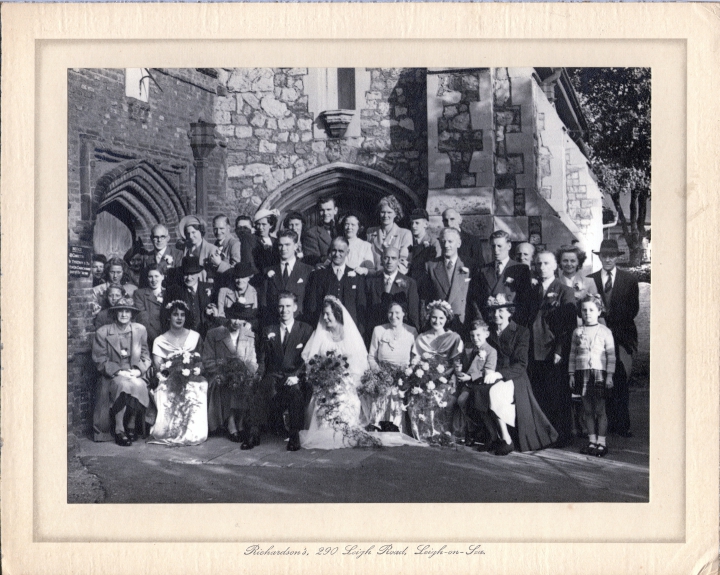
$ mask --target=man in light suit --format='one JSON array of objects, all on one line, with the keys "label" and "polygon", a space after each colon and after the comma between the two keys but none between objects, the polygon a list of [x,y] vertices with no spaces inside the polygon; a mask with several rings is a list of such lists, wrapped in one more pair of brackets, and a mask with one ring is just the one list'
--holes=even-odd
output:
[{"label": "man in light suit", "polygon": [[611,330],[615,342],[617,362],[613,381],[615,386],[607,402],[607,409],[609,429],[624,437],[631,437],[629,409],[629,378],[632,368],[632,356],[637,351],[638,333],[634,320],[639,310],[639,287],[634,275],[616,268],[618,257],[625,252],[620,251],[616,240],[603,240],[599,252],[593,252],[601,257],[602,269],[588,276],[594,281],[605,308],[604,315],[607,327]]},{"label": "man in light suit", "polygon": [[515,308],[513,319],[517,324],[528,327],[529,320],[528,316],[529,312],[528,305],[530,295],[531,275],[529,267],[510,259],[511,240],[508,234],[501,230],[491,233],[490,242],[494,258],[493,262],[483,265],[476,277],[473,287],[473,319],[481,317],[481,308],[490,296],[495,296],[502,293],[514,300]]},{"label": "man in light suit", "polygon": [[398,268],[400,255],[399,250],[393,247],[386,247],[383,253],[382,260],[383,269],[367,275],[365,279],[367,317],[365,327],[366,337],[368,341],[375,327],[387,323],[387,309],[389,304],[395,300],[406,305],[407,313],[405,322],[420,331],[419,312],[419,301],[417,285],[414,279],[399,272]]},{"label": "man in light suit", "polygon": [[259,295],[259,303],[262,321],[266,324],[279,322],[278,309],[279,294],[285,291],[293,292],[297,297],[297,320],[303,317],[303,303],[310,276],[314,268],[299,261],[296,257],[298,245],[298,235],[294,230],[285,229],[278,233],[278,247],[280,258],[280,263],[265,270],[263,283]]},{"label": "man in light suit", "polygon": [[228,272],[238,263],[240,262],[242,258],[240,241],[232,236],[228,218],[224,215],[217,215],[213,220],[213,231],[215,238],[215,247],[217,248],[208,258],[205,265],[214,278],[216,283],[216,288],[221,287],[230,287],[232,278]]},{"label": "man in light suit", "polygon": [[454,318],[446,327],[464,336],[469,290],[473,276],[473,269],[464,262],[458,255],[458,251],[462,243],[458,229],[446,227],[442,231],[439,239],[441,244],[442,256],[426,263],[425,272],[421,289],[421,304],[423,313],[428,302],[436,300],[443,300],[449,303],[454,313]]},{"label": "man in light suit", "polygon": [[320,220],[319,225],[310,227],[302,240],[303,253],[304,255],[303,261],[309,265],[316,265],[323,262],[327,259],[331,243],[338,233],[336,222],[338,211],[335,201],[332,197],[326,197],[319,200],[317,204]]},{"label": "man in light suit", "polygon": [[331,248],[329,253],[331,261],[329,266],[314,270],[310,277],[304,304],[306,321],[312,325],[316,325],[322,312],[322,306],[325,296],[332,295],[338,298],[348,311],[362,335],[364,331],[365,316],[366,306],[364,277],[346,265],[346,260],[349,248],[347,240],[340,235],[332,241]]}]

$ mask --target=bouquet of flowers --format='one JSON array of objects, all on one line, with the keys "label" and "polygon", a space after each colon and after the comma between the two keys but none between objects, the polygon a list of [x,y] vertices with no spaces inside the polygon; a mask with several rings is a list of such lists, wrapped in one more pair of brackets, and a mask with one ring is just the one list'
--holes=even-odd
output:
[{"label": "bouquet of flowers", "polygon": [[199,382],[204,380],[201,376],[202,366],[200,353],[187,351],[178,353],[167,358],[161,365],[161,370],[158,376],[158,380],[166,385],[169,398],[169,410],[172,430],[186,430],[198,401],[194,399],[194,394],[188,394],[187,390],[189,382]]},{"label": "bouquet of flowers", "polygon": [[415,437],[432,443],[444,445],[452,443],[452,436],[448,429],[449,423],[446,419],[444,411],[448,403],[448,398],[454,391],[451,381],[452,368],[445,359],[432,354],[426,353],[417,363],[407,368],[404,373],[406,379],[399,381],[400,389],[405,390],[408,395],[408,408],[410,415],[411,426]]},{"label": "bouquet of flowers", "polygon": [[239,358],[234,357],[214,361],[208,368],[210,383],[219,388],[227,389],[237,396],[244,406],[247,406],[250,411],[260,408],[259,386],[260,378],[257,373],[253,372],[245,361]]},{"label": "bouquet of flowers", "polygon": [[[386,362],[380,362],[379,369],[368,369],[362,376],[360,385],[357,389],[362,404],[362,408],[366,413],[367,420],[377,428],[379,421],[385,416],[393,423],[399,424],[402,418],[402,413],[406,408],[403,402],[405,391],[399,388],[398,383],[403,375],[405,368]],[[388,414],[388,404],[391,406]]]},{"label": "bouquet of flowers", "polygon": [[337,431],[341,432],[346,440],[352,445],[358,447],[381,447],[381,442],[367,433],[352,422],[352,414],[348,412],[348,406],[345,400],[347,396],[347,380],[350,376],[348,371],[349,364],[346,356],[330,351],[325,355],[316,355],[308,361],[300,375],[312,387],[315,398],[317,416]]}]

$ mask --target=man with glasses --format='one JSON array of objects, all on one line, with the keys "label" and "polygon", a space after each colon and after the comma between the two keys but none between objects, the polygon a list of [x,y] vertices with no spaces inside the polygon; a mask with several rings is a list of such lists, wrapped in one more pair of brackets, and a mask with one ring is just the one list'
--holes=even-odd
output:
[{"label": "man with glasses", "polygon": [[161,224],[156,224],[151,230],[151,240],[153,248],[151,252],[143,256],[143,270],[140,275],[141,287],[148,287],[146,270],[150,264],[156,264],[158,269],[165,278],[167,283],[172,283],[173,279],[179,280],[182,278],[176,277],[172,270],[181,264],[182,256],[182,252],[169,245],[169,233],[167,228]]}]

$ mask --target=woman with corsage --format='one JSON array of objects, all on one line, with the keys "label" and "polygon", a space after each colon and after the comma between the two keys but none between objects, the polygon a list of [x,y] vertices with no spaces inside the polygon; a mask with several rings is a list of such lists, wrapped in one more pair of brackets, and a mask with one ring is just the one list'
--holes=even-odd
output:
[{"label": "woman with corsage", "polygon": [[157,409],[156,421],[150,432],[154,442],[173,446],[182,445],[196,445],[206,441],[208,432],[207,405],[207,382],[202,375],[201,360],[198,351],[201,347],[201,339],[199,333],[185,327],[186,323],[191,323],[191,310],[183,300],[173,300],[165,306],[164,317],[168,330],[156,338],[153,347],[153,362],[159,383],[153,394]]},{"label": "woman with corsage", "polygon": [[137,430],[142,424],[146,408],[149,404],[148,388],[144,377],[151,364],[150,354],[148,349],[146,329],[142,325],[132,322],[132,314],[138,311],[131,298],[119,299],[109,310],[114,314],[114,322],[97,328],[92,349],[92,358],[101,375],[100,384],[97,390],[93,420],[94,436],[95,441],[106,441],[113,438],[118,445],[129,446],[137,437]]}]

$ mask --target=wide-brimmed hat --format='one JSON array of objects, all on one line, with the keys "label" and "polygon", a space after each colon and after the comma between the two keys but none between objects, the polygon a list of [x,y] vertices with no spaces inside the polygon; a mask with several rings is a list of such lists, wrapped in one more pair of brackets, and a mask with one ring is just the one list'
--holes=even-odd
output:
[{"label": "wide-brimmed hat", "polygon": [[255,269],[254,265],[248,262],[239,262],[233,267],[231,275],[233,279],[250,277],[255,274],[257,270]]},{"label": "wide-brimmed hat", "polygon": [[194,256],[187,256],[182,259],[182,263],[180,267],[181,274],[183,275],[200,273],[205,269],[200,263],[198,257]]},{"label": "wide-brimmed hat", "polygon": [[203,218],[195,215],[189,215],[182,218],[178,224],[177,229],[177,233],[180,238],[185,239],[186,237],[185,232],[185,228],[189,225],[195,226],[199,229],[207,230],[207,225]]},{"label": "wide-brimmed hat", "polygon": [[429,216],[428,212],[424,209],[420,208],[415,208],[410,214],[410,220],[424,219],[429,220]]},{"label": "wide-brimmed hat", "polygon": [[253,223],[254,223],[261,219],[266,218],[272,215],[274,215],[276,218],[280,216],[278,210],[260,209],[254,214],[253,219]]},{"label": "wide-brimmed hat", "polygon": [[511,308],[515,307],[514,297],[501,293],[494,296],[489,297],[485,305],[484,310],[491,311],[496,309],[505,308]]},{"label": "wide-brimmed hat", "polygon": [[117,310],[127,309],[134,312],[139,312],[139,310],[136,306],[132,298],[121,298],[117,303],[109,308],[108,307],[108,311],[119,311]]},{"label": "wide-brimmed hat", "polygon": [[247,321],[249,322],[255,320],[257,316],[257,311],[252,306],[235,301],[230,307],[226,307],[225,312],[225,316],[229,319],[235,319]]},{"label": "wide-brimmed hat", "polygon": [[626,252],[618,250],[618,244],[616,240],[612,239],[602,240],[599,251],[593,251],[594,254],[602,256],[603,255],[608,255],[617,256],[622,255]]}]

